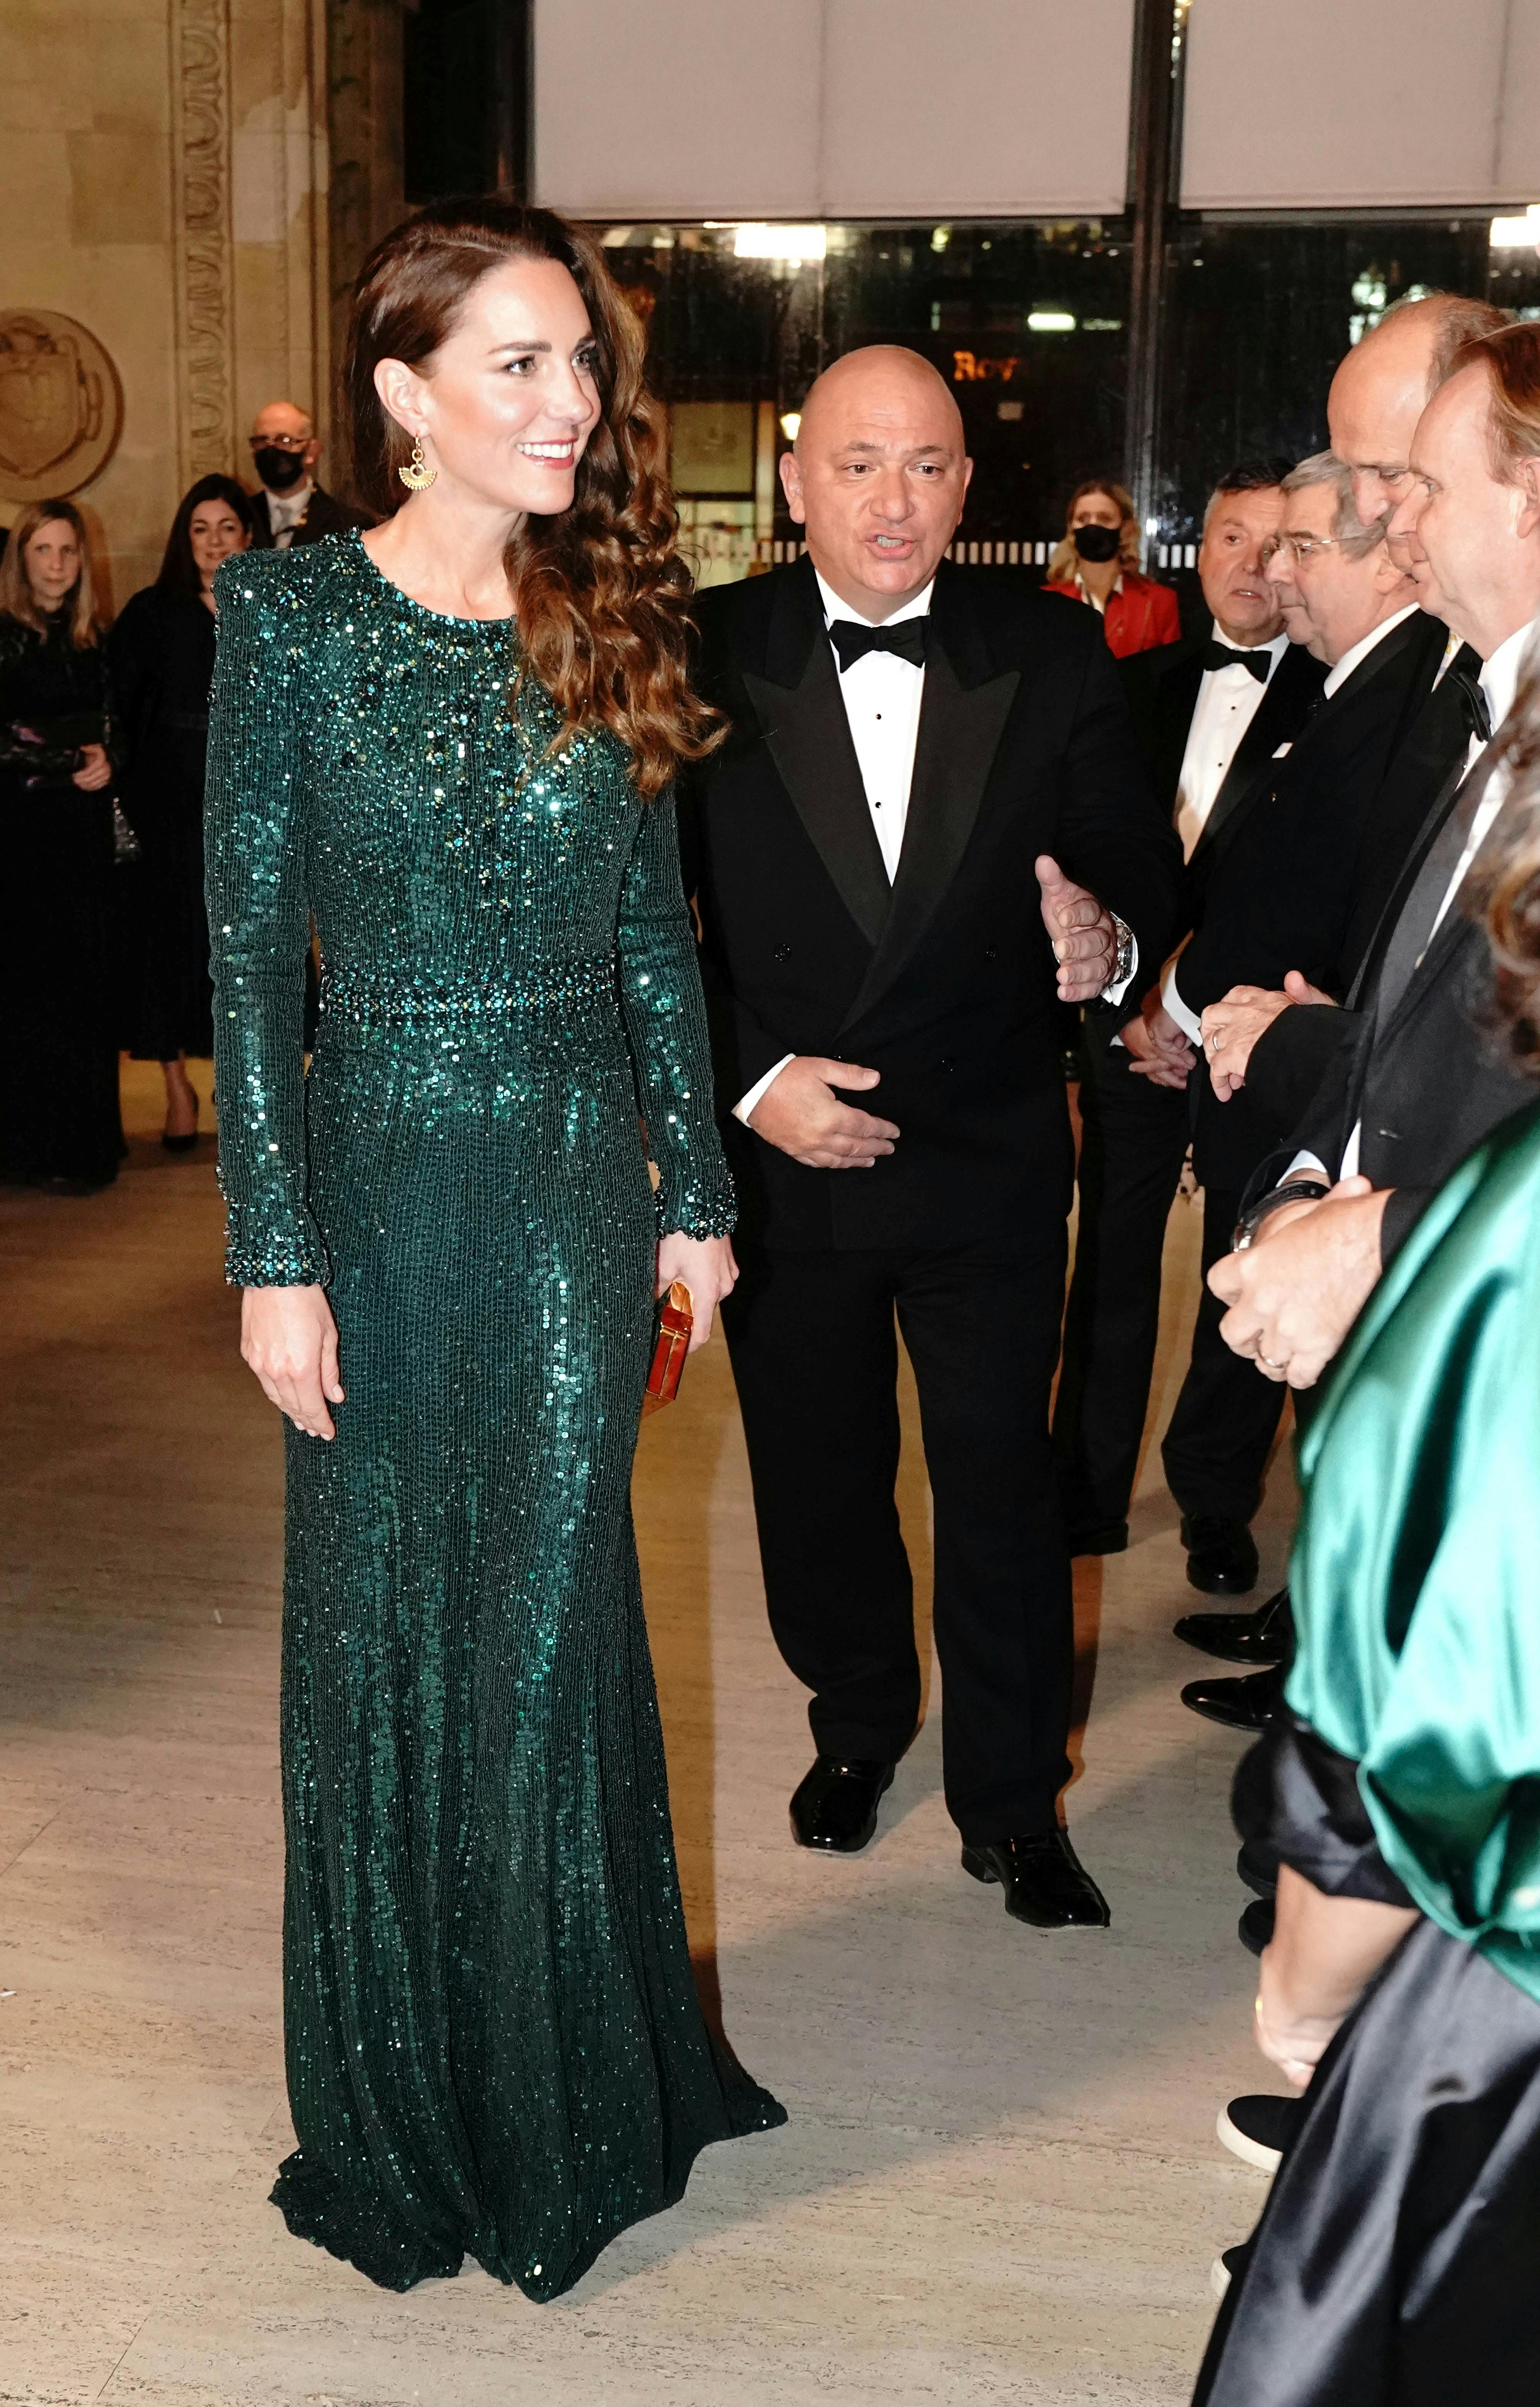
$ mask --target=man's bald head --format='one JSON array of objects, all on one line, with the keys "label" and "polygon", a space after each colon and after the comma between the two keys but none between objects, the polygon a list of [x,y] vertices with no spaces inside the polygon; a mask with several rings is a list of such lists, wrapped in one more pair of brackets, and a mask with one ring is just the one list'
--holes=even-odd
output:
[{"label": "man's bald head", "polygon": [[320,448],[310,414],[290,401],[281,400],[263,405],[254,418],[250,440],[254,466],[264,487],[281,496],[293,491],[307,479],[313,479]]},{"label": "man's bald head", "polygon": [[945,420],[959,452],[964,447],[962,417],[951,389],[933,364],[917,352],[897,345],[869,345],[841,356],[817,377],[803,402],[797,448],[818,432],[820,419],[830,410],[844,416],[891,413],[907,408],[931,409]]},{"label": "man's bald head", "polygon": [[884,620],[928,585],[959,521],[969,476],[961,414],[947,384],[929,362],[902,347],[878,344],[842,356],[818,377],[805,400],[794,451],[782,460],[782,476],[792,518],[805,526],[808,549],[819,573],[849,606],[872,621]]},{"label": "man's bald head", "polygon": [[1366,525],[1394,508],[1406,491],[1412,434],[1430,396],[1443,381],[1461,345],[1503,324],[1505,314],[1487,304],[1438,292],[1393,306],[1343,360],[1333,379],[1328,401],[1328,420],[1333,450],[1351,469],[1357,514]]}]

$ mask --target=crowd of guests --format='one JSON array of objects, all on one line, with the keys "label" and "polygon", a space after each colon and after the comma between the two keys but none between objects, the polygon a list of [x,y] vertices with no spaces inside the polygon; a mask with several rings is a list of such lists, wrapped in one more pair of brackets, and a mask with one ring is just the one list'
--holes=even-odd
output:
[{"label": "crowd of guests", "polygon": [[110,627],[101,606],[84,518],[68,500],[39,500],[21,510],[0,559],[0,777],[13,902],[0,960],[0,995],[12,1039],[0,1068],[0,1177],[65,1194],[92,1193],[115,1179],[124,1150],[119,1103],[119,1055],[160,1062],[165,1081],[165,1148],[186,1154],[196,1146],[200,1103],[185,1065],[212,1053],[212,996],[204,894],[204,796],[209,692],[214,671],[217,568],[248,545],[283,548],[365,521],[315,481],[319,447],[307,415],[283,401],[260,411],[249,438],[258,492],[223,475],[199,478],[178,504],[157,580],[133,596]]},{"label": "crowd of guests", "polygon": [[[1328,396],[1329,450],[1236,461],[1208,497],[1198,568],[1209,625],[1183,636],[1173,593],[1144,577],[1130,496],[1101,479],[1079,489],[1048,581],[1079,610],[947,562],[968,479],[955,401],[925,361],[883,346],[835,363],[810,393],[784,482],[807,557],[698,602],[693,675],[735,740],[696,746],[679,805],[724,1142],[736,1184],[738,1260],[717,1289],[745,1427],[773,1633],[812,1698],[815,1762],[790,1801],[797,1842],[832,1855],[863,1851],[919,1714],[911,1588],[895,1507],[897,1318],[916,1373],[936,1517],[935,1629],[946,1688],[944,1783],[967,1872],[1034,1930],[1104,1927],[1111,1911],[1060,1820],[1073,1647],[1067,1560],[1124,1548],[1154,1357],[1164,1228],[1189,1148],[1204,1196],[1204,1292],[1164,1457],[1194,1588],[1231,1608],[1185,1616],[1178,1634],[1247,1676],[1194,1680],[1183,1702],[1259,1740],[1236,1780],[1244,1942],[1261,1959],[1257,2040],[1297,2095],[1231,2101],[1221,2131],[1275,2180],[1258,2233],[1223,2259],[1227,2287],[1197,2395],[1211,2407],[1531,2398],[1540,2368],[1530,2302],[1540,2227],[1540,1659],[1534,1634],[1540,875],[1540,328],[1436,293],[1392,312],[1342,363]],[[318,489],[310,422],[280,403],[252,431],[260,494],[210,477],[183,498],[159,579],[103,632],[79,515],[60,502],[23,514],[0,568],[0,756],[28,916],[0,960],[12,1029],[0,1124],[6,1175],[85,1189],[116,1174],[119,1045],[163,1064],[171,1147],[198,1130],[186,1061],[211,1042],[201,824],[219,565],[253,542],[279,550],[360,522]],[[375,380],[409,505],[331,573],[438,608],[431,489],[472,438],[434,399],[433,347],[408,375],[388,357]],[[1242,1612],[1260,1574],[1250,1527],[1290,1389],[1307,1499],[1289,1588]],[[1050,1446],[1072,1162],[1054,1047],[1057,998],[1081,1005],[1080,1224]],[[529,462],[573,472],[600,377],[576,315],[562,326],[572,387],[547,425],[530,398]],[[334,1437],[314,1368],[263,1382],[312,1437]],[[244,1280],[248,1301],[324,1287],[310,1260]],[[683,914],[670,852],[657,924]]]}]

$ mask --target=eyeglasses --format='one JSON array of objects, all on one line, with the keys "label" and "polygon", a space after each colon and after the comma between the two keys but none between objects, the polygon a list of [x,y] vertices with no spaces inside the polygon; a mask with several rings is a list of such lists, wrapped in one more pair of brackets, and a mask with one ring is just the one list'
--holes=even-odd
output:
[{"label": "eyeglasses", "polygon": [[1274,558],[1279,556],[1297,564],[1308,561],[1318,553],[1339,546],[1340,539],[1307,535],[1297,536],[1281,534],[1266,540],[1261,548],[1261,559],[1264,567]]},{"label": "eyeglasses", "polygon": [[272,448],[291,453],[303,452],[314,437],[272,434],[249,435],[248,441],[251,451]]}]

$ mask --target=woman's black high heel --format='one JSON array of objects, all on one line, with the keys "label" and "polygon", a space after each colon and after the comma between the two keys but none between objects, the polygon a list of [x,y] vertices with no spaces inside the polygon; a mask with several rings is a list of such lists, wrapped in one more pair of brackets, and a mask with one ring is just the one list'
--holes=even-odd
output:
[{"label": "woman's black high heel", "polygon": [[[195,1147],[198,1138],[198,1131],[195,1125],[192,1131],[184,1134],[162,1133],[161,1141],[163,1148],[169,1153],[179,1155],[187,1154]],[[199,1109],[199,1100],[194,1090],[194,1117],[196,1121]]]}]

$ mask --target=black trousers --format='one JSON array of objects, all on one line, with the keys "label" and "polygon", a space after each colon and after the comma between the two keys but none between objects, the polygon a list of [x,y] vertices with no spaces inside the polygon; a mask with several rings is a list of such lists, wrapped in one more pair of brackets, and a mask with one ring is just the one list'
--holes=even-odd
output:
[{"label": "black trousers", "polygon": [[1111,1043],[1117,1023],[1109,1016],[1087,1015],[1081,1033],[1080,1207],[1074,1272],[1065,1321],[1063,1361],[1053,1419],[1053,1436],[1069,1531],[1086,1534],[1126,1519],[1134,1487],[1156,1350],[1165,1235],[1191,1132],[1188,1097],[1132,1075],[1128,1052]]},{"label": "black trousers", "polygon": [[1249,1359],[1234,1355],[1218,1332],[1226,1308],[1208,1289],[1206,1276],[1212,1264],[1233,1249],[1233,1232],[1240,1204],[1240,1191],[1205,1189],[1201,1290],[1188,1370],[1162,1446],[1166,1483],[1182,1514],[1249,1522],[1260,1504],[1265,1466],[1290,1390],[1285,1385],[1267,1379]]},{"label": "black trousers", "polygon": [[897,1759],[915,1733],[921,1693],[910,1573],[894,1493],[900,1446],[895,1314],[914,1370],[935,1515],[934,1629],[944,1685],[943,1762],[947,1806],[968,1844],[1049,1830],[1064,1780],[1074,1647],[1070,1576],[1047,1425],[1065,1270],[1065,1222],[1048,1212],[1029,1240],[942,1250],[777,1251],[741,1247],[742,1275],[723,1314],[748,1447],[770,1626],[786,1664],[812,1692],[809,1719],[817,1750],[842,1759]]}]

